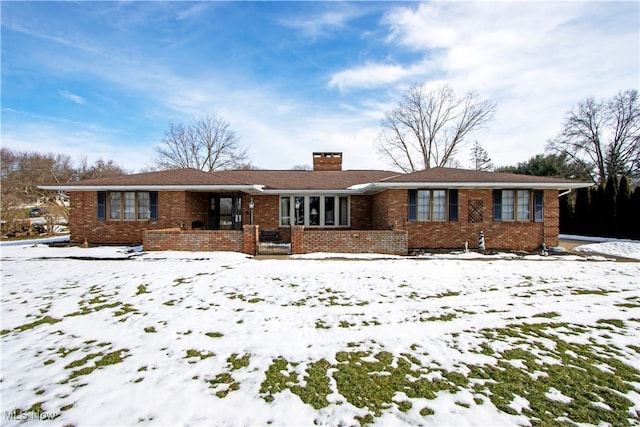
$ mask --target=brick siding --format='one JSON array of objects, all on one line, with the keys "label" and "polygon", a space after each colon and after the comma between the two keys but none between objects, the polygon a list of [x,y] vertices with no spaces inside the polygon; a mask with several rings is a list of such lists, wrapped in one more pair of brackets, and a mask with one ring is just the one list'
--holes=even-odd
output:
[{"label": "brick siding", "polygon": [[168,250],[181,251],[222,251],[245,252],[244,231],[224,230],[184,230],[177,228],[172,229],[154,230],[143,231],[143,246],[145,251],[164,251]]},{"label": "brick siding", "polygon": [[[350,218],[351,226],[349,230],[304,228],[296,234],[300,226],[279,226],[279,195],[257,196],[242,195],[241,202],[243,224],[249,224],[249,201],[253,198],[255,204],[254,222],[262,230],[280,232],[280,241],[291,241],[297,253],[322,251],[333,252],[357,252],[406,253],[407,248],[462,248],[467,240],[470,248],[477,248],[479,231],[484,231],[486,247],[492,249],[536,250],[544,242],[548,246],[557,246],[559,226],[558,190],[544,190],[544,222],[493,221],[492,189],[459,190],[458,222],[432,222],[426,221],[408,222],[407,190],[385,190],[373,196],[355,195],[350,197]],[[220,231],[218,236],[198,230],[204,240],[184,232],[189,230],[193,221],[201,221],[209,228],[210,193],[158,192],[158,220],[138,221],[97,220],[97,192],[70,192],[71,208],[70,230],[72,243],[82,243],[85,239],[90,243],[138,244],[143,242],[143,231],[187,228],[182,233],[190,239],[195,239],[194,243],[179,243],[183,237],[177,238],[171,233],[164,237],[166,242],[176,238],[177,245],[201,248],[219,246],[218,250],[234,250],[249,253],[241,231],[228,231],[230,237],[223,237],[227,232]],[[475,223],[469,221],[469,200],[482,201],[482,222]],[[404,251],[395,245],[406,238]],[[390,231],[401,231],[405,237],[399,237]],[[260,234],[255,227],[255,236],[246,238],[252,240]],[[225,249],[234,245],[234,249]]]},{"label": "brick siding", "polygon": [[293,226],[292,231],[292,253],[297,254],[303,253],[318,252],[361,253],[375,253],[399,255],[407,255],[407,231],[373,230],[346,230],[324,229],[307,229],[302,226]]}]

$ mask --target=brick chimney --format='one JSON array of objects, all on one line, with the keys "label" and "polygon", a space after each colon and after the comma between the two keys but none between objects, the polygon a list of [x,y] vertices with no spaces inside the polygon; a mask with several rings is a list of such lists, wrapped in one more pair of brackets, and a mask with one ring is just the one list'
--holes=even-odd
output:
[{"label": "brick chimney", "polygon": [[313,171],[338,171],[342,170],[342,152],[313,152]]}]

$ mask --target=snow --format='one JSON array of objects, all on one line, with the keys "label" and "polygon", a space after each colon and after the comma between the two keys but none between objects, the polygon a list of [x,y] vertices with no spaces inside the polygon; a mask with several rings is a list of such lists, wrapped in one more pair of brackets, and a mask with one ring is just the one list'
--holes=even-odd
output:
[{"label": "snow", "polygon": [[640,260],[640,241],[636,240],[621,239],[572,235],[560,234],[560,239],[576,240],[578,241],[593,242],[593,243],[577,246],[573,250],[577,252],[592,253],[601,254],[620,257]]},{"label": "snow", "polygon": [[[478,331],[520,323],[548,322],[540,313],[558,313],[552,321],[594,326],[601,319],[619,319],[637,328],[638,309],[621,309],[619,305],[638,295],[640,263],[595,262],[572,256],[524,257],[458,254],[403,257],[368,255],[313,254],[285,260],[259,260],[243,254],[216,252],[146,252],[130,247],[57,248],[34,242],[13,245],[1,245],[2,329],[13,331],[2,335],[1,411],[24,410],[41,401],[44,410],[59,415],[54,425],[338,425],[354,425],[368,410],[354,406],[338,393],[333,379],[329,406],[316,410],[287,389],[268,402],[261,397],[260,388],[270,365],[278,356],[298,365],[292,368],[301,380],[309,364],[324,358],[333,365],[339,351],[410,353],[423,364],[465,374],[467,364],[495,364],[495,359],[477,351],[484,342],[500,353],[514,347],[505,341],[488,341]],[[455,393],[441,390],[433,400],[409,399],[399,393],[393,398],[414,403],[407,413],[391,407],[375,420],[376,425],[530,425],[528,417],[501,412],[484,396],[482,405],[474,403],[478,396],[465,388]],[[113,352],[123,350],[121,361],[68,381],[70,372],[91,363],[69,369],[70,364],[92,354]],[[575,342],[606,342],[622,348],[637,343],[636,333],[607,329],[607,339],[592,331],[579,335],[567,333],[566,339]],[[223,398],[207,382],[228,371],[240,387]],[[231,355],[250,355],[249,366],[230,373],[227,362]],[[62,321],[15,332],[18,328],[46,315]],[[42,421],[31,417],[24,421],[3,419],[3,425],[42,425]],[[519,396],[509,405],[519,413],[530,404]],[[550,400],[568,398],[552,387],[547,394]],[[619,357],[630,366],[638,361],[626,352]],[[455,313],[452,320],[421,321],[428,317],[440,318]],[[436,412],[425,418],[418,411],[426,406]],[[210,357],[186,357],[188,349]],[[97,309],[106,303],[121,303],[113,308]],[[133,311],[118,315],[126,303]],[[69,316],[85,309],[89,314]],[[514,359],[514,366],[525,366]],[[319,322],[329,328],[317,328]]]}]

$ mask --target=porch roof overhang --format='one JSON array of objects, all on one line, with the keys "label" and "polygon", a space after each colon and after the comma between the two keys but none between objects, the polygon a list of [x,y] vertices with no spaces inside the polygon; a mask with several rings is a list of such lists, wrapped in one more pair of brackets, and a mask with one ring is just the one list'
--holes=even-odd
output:
[{"label": "porch roof overhang", "polygon": [[203,192],[243,192],[252,195],[257,195],[264,194],[263,190],[264,186],[260,185],[246,185],[242,184],[240,185],[90,185],[86,186],[66,185],[38,186],[44,190],[50,190],[70,192],[77,191],[180,191]]}]

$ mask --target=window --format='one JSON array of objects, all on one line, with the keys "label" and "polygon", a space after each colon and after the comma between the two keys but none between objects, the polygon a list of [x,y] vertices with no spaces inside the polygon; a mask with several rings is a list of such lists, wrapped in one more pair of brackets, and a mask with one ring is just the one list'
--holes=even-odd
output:
[{"label": "window", "polygon": [[544,192],[540,190],[534,191],[534,222],[544,222]]},{"label": "window", "polygon": [[458,190],[456,189],[451,189],[453,190],[449,190],[449,221],[456,222],[458,221]]},{"label": "window", "polygon": [[458,221],[458,194],[457,190],[420,190],[409,190],[408,195],[408,215],[409,221],[446,221],[448,216],[449,221]]},{"label": "window", "polygon": [[145,192],[140,192],[142,193],[138,193],[137,204],[137,220],[148,220],[150,217],[150,200],[149,193]]},{"label": "window", "polygon": [[294,218],[293,224],[298,225],[303,225],[309,227],[349,227],[349,198],[344,196],[282,196],[280,199],[280,226],[286,226],[291,224],[291,216],[293,212]]},{"label": "window", "polygon": [[348,226],[349,224],[349,201],[348,197],[340,197],[339,200],[339,214],[340,220],[339,225],[342,226]]},{"label": "window", "polygon": [[151,220],[157,220],[158,210],[158,192],[98,192],[97,219],[104,219],[105,212],[109,211],[109,220],[122,220],[133,221],[138,220],[142,221]]},{"label": "window", "polygon": [[290,201],[290,197],[282,197],[280,201],[281,216],[281,225],[290,225],[291,217]]},{"label": "window", "polygon": [[325,197],[324,210],[324,226],[335,226],[335,197]]},{"label": "window", "polygon": [[539,222],[543,222],[543,191],[519,190],[493,190],[493,205],[494,221],[522,221],[524,222],[532,220],[532,205],[533,207],[533,220]]},{"label": "window", "polygon": [[530,211],[529,204],[530,198],[528,190],[517,190],[517,217],[519,221],[526,221],[530,220]]},{"label": "window", "polygon": [[121,192],[110,192],[109,195],[109,208],[110,206],[109,213],[110,211],[109,220],[121,220]]},{"label": "window", "polygon": [[511,190],[503,190],[502,193],[502,213],[501,211],[503,221],[507,221],[514,220],[515,216],[514,215],[514,192]]},{"label": "window", "polygon": [[124,220],[135,220],[135,202],[136,196],[135,198],[136,192],[125,192],[123,194]]},{"label": "window", "polygon": [[433,221],[444,221],[446,218],[446,192],[443,190],[433,190]]},{"label": "window", "polygon": [[417,209],[418,214],[417,219],[419,221],[427,221],[431,220],[431,190],[418,190]]}]

